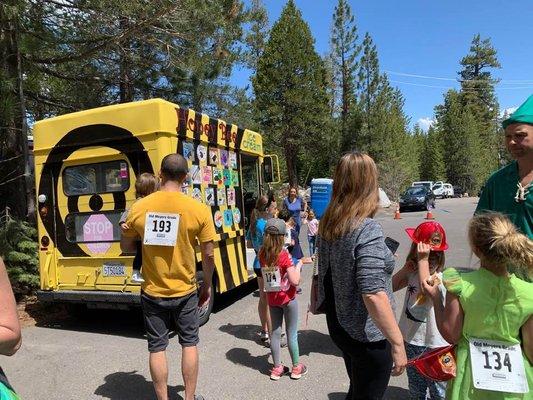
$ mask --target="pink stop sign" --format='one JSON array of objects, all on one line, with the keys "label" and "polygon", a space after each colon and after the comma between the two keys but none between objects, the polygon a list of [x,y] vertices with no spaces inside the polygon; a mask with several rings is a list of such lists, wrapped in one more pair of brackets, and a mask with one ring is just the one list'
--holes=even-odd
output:
[{"label": "pink stop sign", "polygon": [[101,214],[94,214],[89,217],[83,226],[83,240],[86,242],[102,242],[100,243],[88,243],[87,246],[90,251],[95,254],[103,254],[110,248],[112,243],[109,242],[113,240],[113,225],[105,215]]}]

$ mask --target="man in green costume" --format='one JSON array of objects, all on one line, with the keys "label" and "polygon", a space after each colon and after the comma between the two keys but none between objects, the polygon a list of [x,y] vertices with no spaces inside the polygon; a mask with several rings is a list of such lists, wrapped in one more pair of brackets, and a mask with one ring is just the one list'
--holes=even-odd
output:
[{"label": "man in green costume", "polygon": [[[533,94],[507,119],[502,124],[505,131],[505,140],[506,146],[514,161],[494,173],[488,180],[482,193],[475,214],[485,211],[495,211],[500,212],[508,216],[519,230],[533,240],[533,112]],[[521,278],[531,281],[531,276],[527,277],[524,273],[519,274]]]}]

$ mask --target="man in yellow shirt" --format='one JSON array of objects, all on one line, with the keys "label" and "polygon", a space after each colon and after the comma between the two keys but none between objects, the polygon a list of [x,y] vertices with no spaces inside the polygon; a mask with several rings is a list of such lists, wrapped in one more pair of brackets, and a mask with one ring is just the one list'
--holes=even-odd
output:
[{"label": "man in yellow shirt", "polygon": [[[126,221],[126,227],[122,230],[121,247],[123,252],[135,252],[135,240],[142,239],[142,270],[144,281],[142,285],[141,302],[147,332],[150,370],[158,400],[168,400],[167,386],[168,370],[165,350],[169,342],[169,331],[177,324],[179,340],[182,347],[182,372],[185,388],[185,400],[200,400],[204,398],[195,395],[198,372],[198,308],[208,303],[211,295],[211,285],[214,268],[214,240],[216,234],[210,210],[207,206],[183,194],[181,188],[188,171],[187,161],[180,154],[170,154],[163,159],[159,175],[161,182],[160,190],[135,202],[131,208]],[[197,293],[195,248],[200,243],[204,280],[198,297]]]}]

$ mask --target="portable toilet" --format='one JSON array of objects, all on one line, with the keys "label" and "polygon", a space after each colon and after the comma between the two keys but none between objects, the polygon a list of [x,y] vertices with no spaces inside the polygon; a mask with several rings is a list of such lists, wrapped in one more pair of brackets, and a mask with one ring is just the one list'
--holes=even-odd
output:
[{"label": "portable toilet", "polygon": [[311,207],[314,211],[317,219],[321,219],[330,201],[332,195],[333,187],[333,180],[328,178],[318,178],[316,179],[312,179],[311,184]]}]

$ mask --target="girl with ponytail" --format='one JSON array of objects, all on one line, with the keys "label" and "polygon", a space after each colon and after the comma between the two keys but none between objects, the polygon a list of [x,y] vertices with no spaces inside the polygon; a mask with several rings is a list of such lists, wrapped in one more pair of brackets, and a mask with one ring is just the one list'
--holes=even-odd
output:
[{"label": "girl with ponytail", "polygon": [[443,279],[447,291],[445,305],[441,301],[438,287],[424,281],[424,289],[433,301],[439,331],[448,342],[456,344],[457,375],[447,386],[446,400],[507,400],[530,399],[533,388],[533,284],[522,280],[508,272],[508,267],[521,268],[530,276],[533,271],[533,241],[518,231],[508,218],[501,214],[492,212],[477,215],[470,221],[468,236],[472,250],[480,260],[481,266],[479,270],[470,272],[460,272],[452,268],[444,270]]}]

